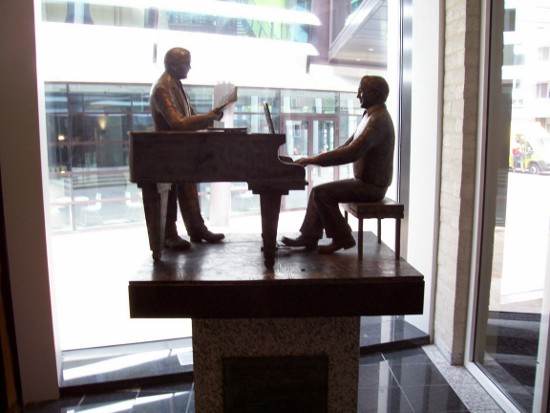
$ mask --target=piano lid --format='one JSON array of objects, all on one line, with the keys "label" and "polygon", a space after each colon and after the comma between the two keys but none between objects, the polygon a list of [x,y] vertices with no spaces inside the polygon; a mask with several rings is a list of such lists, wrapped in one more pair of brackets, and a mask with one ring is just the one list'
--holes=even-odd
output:
[{"label": "piano lid", "polygon": [[304,166],[288,162],[288,158],[279,157],[279,149],[286,141],[285,134],[246,134],[239,131],[227,131],[222,133],[209,131],[203,132],[130,132],[130,180],[135,183],[188,181],[193,182],[268,182],[274,186],[289,189],[302,189],[306,186]]}]

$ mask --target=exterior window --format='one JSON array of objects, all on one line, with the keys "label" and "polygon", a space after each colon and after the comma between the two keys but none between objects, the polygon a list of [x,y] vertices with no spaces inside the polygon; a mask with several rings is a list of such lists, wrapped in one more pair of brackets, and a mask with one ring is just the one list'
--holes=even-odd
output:
[{"label": "exterior window", "polygon": [[512,32],[516,30],[516,9],[505,9],[504,14],[504,31],[507,32]]},{"label": "exterior window", "polygon": [[538,83],[536,86],[536,97],[539,98],[547,98],[549,97],[548,92],[548,83]]},{"label": "exterior window", "polygon": [[547,61],[550,60],[550,47],[546,47],[540,47],[538,50],[538,56],[539,60],[543,61]]},{"label": "exterior window", "polygon": [[[534,26],[545,27],[550,23],[545,6],[518,2],[515,10],[505,10],[504,31],[514,29],[514,39],[530,45],[524,47],[525,61],[512,71],[502,66],[509,64],[511,45],[502,46],[502,42],[512,39],[493,29],[491,36],[491,62],[489,86],[484,193],[483,226],[476,322],[474,360],[479,367],[520,412],[547,411],[541,405],[548,394],[548,384],[541,371],[547,371],[548,309],[550,262],[548,258],[550,211],[550,140],[547,102],[540,100],[548,98],[548,86],[550,79],[544,60],[547,36],[532,36]],[[493,2],[492,17],[502,16],[503,2]]]},{"label": "exterior window", "polygon": [[525,59],[520,45],[509,44],[504,46],[504,65],[515,66],[519,65],[523,65]]}]

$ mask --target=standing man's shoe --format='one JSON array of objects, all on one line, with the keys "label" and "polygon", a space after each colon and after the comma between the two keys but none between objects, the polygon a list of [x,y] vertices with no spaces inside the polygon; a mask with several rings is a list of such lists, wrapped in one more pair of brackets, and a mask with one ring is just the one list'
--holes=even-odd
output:
[{"label": "standing man's shoe", "polygon": [[298,237],[293,239],[294,238],[290,238],[283,236],[281,242],[285,245],[291,247],[304,247],[308,251],[316,249],[318,244],[319,239],[311,237],[305,236],[303,234]]},{"label": "standing man's shoe", "polygon": [[191,244],[177,235],[176,236],[166,237],[165,240],[165,247],[166,247],[170,249],[181,251],[188,250],[191,248]]},{"label": "standing man's shoe", "polygon": [[226,237],[223,233],[214,233],[208,230],[205,230],[198,234],[194,234],[190,236],[191,243],[192,242],[197,243],[201,243],[203,240],[209,243],[217,243]]},{"label": "standing man's shoe", "polygon": [[330,244],[317,247],[320,254],[331,254],[341,249],[348,249],[353,247],[357,244],[352,236],[351,238],[343,240],[337,240],[333,239],[333,240]]}]

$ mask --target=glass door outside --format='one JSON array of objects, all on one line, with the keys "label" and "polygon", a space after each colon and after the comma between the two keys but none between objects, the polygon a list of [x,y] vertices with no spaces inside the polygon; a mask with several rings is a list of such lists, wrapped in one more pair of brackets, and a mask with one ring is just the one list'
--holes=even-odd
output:
[{"label": "glass door outside", "polygon": [[[307,156],[312,156],[329,151],[335,148],[335,126],[336,122],[334,118],[330,119],[320,119],[313,117],[309,117],[306,119],[291,119],[284,116],[281,121],[286,138],[287,155],[295,160]],[[332,181],[337,178],[337,168],[333,167],[329,168],[316,166],[311,165],[307,167],[306,178],[308,185],[306,191],[291,191],[284,199],[283,209],[288,210],[306,207],[308,197],[312,187],[319,184]]]},{"label": "glass door outside", "polygon": [[[327,152],[339,145],[335,145],[335,129],[334,120],[312,120],[312,143],[311,147],[312,151],[311,155],[316,155]],[[326,167],[312,166],[310,172],[310,177],[311,187],[335,180],[337,171],[337,167]]]}]

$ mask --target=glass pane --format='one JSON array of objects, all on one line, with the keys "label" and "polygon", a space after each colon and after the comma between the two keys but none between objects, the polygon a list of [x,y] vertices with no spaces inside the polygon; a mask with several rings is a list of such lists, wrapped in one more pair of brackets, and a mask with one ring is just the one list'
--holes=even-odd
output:
[{"label": "glass pane", "polygon": [[[287,156],[296,159],[306,156],[313,156],[334,149],[335,145],[335,120],[321,120],[315,119],[310,116],[304,116],[308,120],[293,120],[289,119],[285,120],[286,142]],[[308,190],[318,184],[334,180],[335,176],[335,168],[329,167],[307,166],[308,182]],[[308,191],[293,191],[286,197],[285,204],[285,209],[304,208],[307,204],[307,197]]]},{"label": "glass pane", "polygon": [[328,114],[332,114],[336,113],[337,101],[337,94],[333,92],[309,91],[291,91],[283,90],[281,93],[282,106],[281,111],[284,113],[305,113]]},{"label": "glass pane", "polygon": [[363,0],[334,0],[333,10],[334,10],[332,17],[333,28],[332,33],[332,40],[334,41],[347,24],[351,15],[356,11],[361,4]]},{"label": "glass pane", "polygon": [[[189,97],[196,112],[199,113],[207,113],[212,109],[214,100],[214,92],[213,87],[202,87],[196,86],[192,87],[186,86],[185,90]],[[147,99],[147,113],[149,113],[149,103]]]},{"label": "glass pane", "polygon": [[[310,153],[309,144],[309,136],[308,121],[302,120],[285,120],[286,145],[287,155],[293,159],[297,159],[306,156]],[[292,209],[305,208],[307,203],[308,190],[303,191],[290,191],[288,195],[284,197],[284,208],[288,210]]]},{"label": "glass pane", "polygon": [[287,155],[295,159],[309,155],[308,123],[307,121],[293,120],[286,120],[285,125],[286,141]]},{"label": "glass pane", "polygon": [[250,214],[260,214],[260,201],[259,196],[252,193],[252,191],[248,190],[248,185],[245,183],[233,183],[231,190],[231,212],[233,215]]},{"label": "glass pane", "polygon": [[548,275],[549,264],[547,255],[549,239],[550,205],[550,100],[547,92],[549,59],[544,50],[546,36],[531,36],[534,25],[544,32],[550,28],[550,16],[546,12],[547,8],[533,4],[504,1],[492,8],[493,20],[500,22],[500,33],[493,33],[491,46],[496,66],[491,68],[492,77],[489,104],[493,116],[489,116],[487,144],[489,156],[487,160],[486,205],[484,220],[484,239],[480,278],[481,283],[476,334],[476,351],[475,358],[479,365],[521,411],[532,412],[536,385],[535,380],[536,370],[543,367],[538,355],[541,314],[544,300],[548,299],[549,291],[545,291],[545,279]]},{"label": "glass pane", "polygon": [[[323,121],[313,120],[313,143],[312,147],[313,153],[310,155],[317,155],[334,149],[334,121]],[[311,169],[311,173],[312,187],[323,183],[334,181],[335,167],[323,167],[313,166]]]},{"label": "glass pane", "polygon": [[[340,93],[339,109],[340,113],[339,136],[339,140],[338,145],[342,145],[348,138],[352,136],[360,122],[363,111],[356,96],[356,93]],[[339,179],[353,178],[353,170],[352,163],[338,167]]]}]

